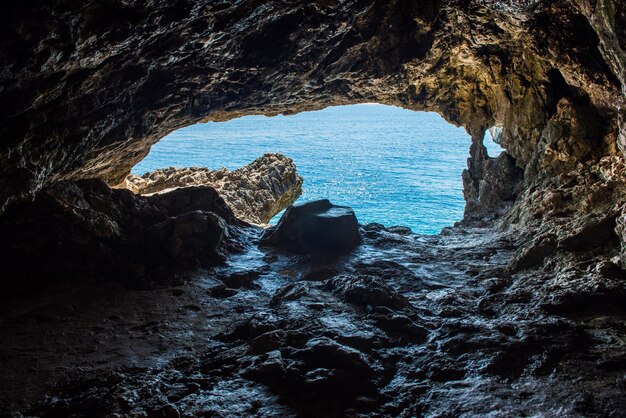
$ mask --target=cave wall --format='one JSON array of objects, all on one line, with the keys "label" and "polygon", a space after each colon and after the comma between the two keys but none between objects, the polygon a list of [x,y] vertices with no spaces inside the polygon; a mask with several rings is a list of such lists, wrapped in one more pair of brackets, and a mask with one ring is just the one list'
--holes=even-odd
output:
[{"label": "cave wall", "polygon": [[[3,63],[0,78],[0,201],[3,211],[9,202],[30,197],[38,190],[59,180],[99,177],[117,185],[160,138],[175,129],[200,121],[225,120],[247,114],[291,113],[333,105],[364,102],[378,102],[418,110],[437,111],[454,124],[463,125],[472,136],[471,153],[463,179],[470,212],[481,213],[494,204],[493,194],[481,189],[489,173],[513,172],[510,161],[524,169],[526,189],[546,186],[546,180],[599,163],[605,157],[618,164],[626,151],[626,116],[624,108],[626,83],[626,4],[618,0],[535,1],[447,0],[413,1],[213,1],[177,2],[100,0],[80,2],[54,1],[13,2],[2,15],[0,46]],[[482,141],[486,129],[494,125],[503,126],[502,145],[513,159],[496,164],[487,157]],[[620,193],[604,198],[616,202]]]}]

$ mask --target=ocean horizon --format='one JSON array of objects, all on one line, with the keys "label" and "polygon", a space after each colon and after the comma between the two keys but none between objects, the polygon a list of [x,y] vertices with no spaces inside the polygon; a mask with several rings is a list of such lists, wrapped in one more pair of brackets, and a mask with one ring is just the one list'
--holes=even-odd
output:
[{"label": "ocean horizon", "polygon": [[[358,105],[340,106],[286,116],[247,116],[225,122],[211,122],[192,125],[172,132],[152,147],[148,156],[134,167],[132,173],[140,175],[158,168],[201,166],[217,169],[224,167],[232,171],[251,162],[265,153],[281,153],[292,159],[304,180],[303,189],[299,202],[327,198],[333,203],[352,207],[360,223],[376,222],[389,226],[398,225],[407,226],[417,233],[434,234],[462,219],[465,202],[463,197],[461,174],[466,167],[469,155],[470,137],[463,128],[453,126],[436,113],[412,111],[396,107],[368,103]],[[485,143],[491,156],[497,155],[502,149],[486,137]],[[279,214],[270,223],[278,222]]]}]

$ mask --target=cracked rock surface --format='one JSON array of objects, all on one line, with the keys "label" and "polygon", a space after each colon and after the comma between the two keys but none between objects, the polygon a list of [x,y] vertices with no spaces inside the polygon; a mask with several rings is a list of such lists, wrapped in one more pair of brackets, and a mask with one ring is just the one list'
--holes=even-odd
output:
[{"label": "cracked rock surface", "polygon": [[473,141],[466,183],[477,200],[487,154],[481,144],[485,130],[495,125],[503,127],[501,143],[530,181],[570,170],[577,164],[626,151],[625,119],[626,53],[626,3],[618,0],[499,1],[471,0],[295,2],[242,0],[231,2],[198,1],[192,2],[128,1],[116,4],[105,0],[71,3],[58,0],[42,0],[15,4],[3,13],[0,53],[4,58],[0,76],[0,137],[0,209],[13,200],[23,199],[57,180],[99,177],[118,185],[148,152],[151,145],[173,130],[199,121],[231,119],[242,115],[291,113],[349,103],[376,102],[438,112],[451,122],[466,127]]},{"label": "cracked rock surface", "polygon": [[[256,1],[88,1],[36,0],[9,4],[0,16],[0,253],[3,304],[0,311],[1,415],[86,416],[372,416],[471,415],[623,416],[626,409],[625,290],[626,248],[626,1],[615,0]],[[467,170],[462,174],[466,209],[464,221],[436,236],[419,236],[402,227],[360,226],[361,245],[342,258],[286,253],[258,247],[261,229],[239,221],[213,188],[192,186],[146,197],[107,187],[120,183],[160,138],[177,128],[201,121],[220,121],[251,114],[277,115],[364,101],[438,112],[451,123],[464,126],[471,136]],[[506,153],[489,157],[482,137],[492,127]]]},{"label": "cracked rock surface", "polygon": [[247,222],[258,224],[266,224],[278,213],[295,202],[302,192],[303,178],[296,172],[296,167],[291,159],[281,154],[272,154],[268,153],[245,166],[233,171],[223,168],[219,170],[211,170],[205,167],[173,168],[160,169],[146,173],[141,176],[130,174],[125,180],[123,186],[136,193],[143,194],[161,193],[175,188],[195,186],[208,186],[215,189],[238,218]]},{"label": "cracked rock surface", "polygon": [[245,234],[246,249],[221,266],[197,274],[176,286],[134,292],[109,282],[88,286],[59,285],[34,298],[7,306],[0,317],[3,341],[0,356],[6,366],[0,380],[0,397],[5,413],[12,411],[45,416],[109,416],[113,414],[143,416],[395,416],[486,415],[496,411],[499,416],[620,416],[626,408],[624,390],[626,369],[623,318],[626,295],[622,277],[608,259],[599,264],[588,263],[589,253],[564,253],[543,267],[514,273],[508,266],[517,248],[513,240],[489,227],[456,227],[439,236],[418,236],[404,230],[372,224],[362,226],[363,243],[352,255],[339,258],[320,255],[296,256],[257,247],[260,230],[251,227]]}]

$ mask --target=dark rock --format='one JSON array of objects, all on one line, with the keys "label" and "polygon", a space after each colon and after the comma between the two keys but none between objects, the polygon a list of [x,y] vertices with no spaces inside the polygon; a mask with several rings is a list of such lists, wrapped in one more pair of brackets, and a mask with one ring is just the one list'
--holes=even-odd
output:
[{"label": "dark rock", "polygon": [[340,273],[339,269],[335,267],[316,264],[303,276],[302,280],[313,281],[323,281],[328,279]]},{"label": "dark rock", "polygon": [[539,265],[543,262],[546,257],[554,253],[557,249],[557,242],[556,237],[552,234],[538,236],[530,243],[521,249],[512,261],[510,266],[513,271],[521,270]]},{"label": "dark rock", "polygon": [[480,176],[471,177],[472,170],[464,170],[463,175],[464,192],[467,202],[464,217],[470,219],[501,214],[513,204],[517,196],[523,188],[523,179],[524,171],[516,165],[515,159],[506,152],[502,152],[498,157],[492,158],[486,156],[482,164]]},{"label": "dark rock", "polygon": [[389,230],[387,231],[400,235],[409,235],[413,233],[411,229],[407,227],[403,226],[392,226],[386,229]]},{"label": "dark rock", "polygon": [[409,301],[403,296],[378,280],[370,277],[356,276],[356,277],[341,275],[327,281],[325,286],[335,294],[341,296],[343,300],[349,303],[353,303],[368,308],[373,308],[381,306],[396,310],[400,310],[405,309],[411,306]]},{"label": "dark rock", "polygon": [[270,302],[270,306],[277,306],[284,301],[296,300],[300,298],[308,292],[308,287],[306,283],[296,283],[294,284],[289,284],[278,289],[274,294]]},{"label": "dark rock", "polygon": [[148,418],[180,418],[180,413],[177,408],[170,404],[168,404],[163,406],[156,411],[148,415]]},{"label": "dark rock", "polygon": [[176,297],[179,297],[183,295],[184,294],[184,290],[176,288],[172,289],[171,290],[171,294]]},{"label": "dark rock", "polygon": [[280,384],[281,381],[284,382],[284,377],[286,373],[287,366],[280,351],[278,350],[274,350],[260,356],[253,360],[253,363],[248,367],[241,371],[241,375],[248,378],[263,382],[270,385],[275,385]]},{"label": "dark rock", "polygon": [[623,270],[626,270],[626,204],[621,209],[621,210],[616,219],[616,223],[615,232],[618,237],[621,246],[620,259],[620,264]]},{"label": "dark rock", "polygon": [[445,382],[458,380],[462,380],[466,375],[466,371],[461,369],[445,368],[435,367],[431,367],[427,375],[430,380],[437,382]]},{"label": "dark rock", "polygon": [[349,207],[335,206],[326,199],[294,205],[288,208],[276,226],[268,228],[264,233],[261,239],[261,245],[277,247],[295,253],[303,254],[307,253],[344,254],[352,250],[360,243],[359,226],[354,212]]},{"label": "dark rock", "polygon": [[621,288],[619,289],[610,289],[613,291],[604,290],[581,292],[570,291],[550,296],[548,301],[540,306],[544,311],[554,315],[566,316],[597,315],[623,315],[626,311],[626,289]]},{"label": "dark rock", "polygon": [[221,339],[228,341],[243,340],[248,341],[268,332],[276,330],[278,328],[276,324],[267,321],[267,319],[262,317],[254,317],[241,324],[237,325],[233,331],[221,337]]},{"label": "dark rock", "polygon": [[233,273],[225,275],[219,277],[222,281],[227,287],[235,289],[244,288],[258,288],[258,285],[254,281],[258,279],[261,275],[261,271],[252,270],[246,271]]},{"label": "dark rock", "polygon": [[214,297],[219,298],[227,298],[232,296],[236,294],[238,290],[227,287],[224,283],[219,285],[215,286],[207,290],[207,294]]},{"label": "dark rock", "polygon": [[619,243],[618,237],[615,232],[617,214],[613,213],[605,213],[598,217],[586,217],[576,221],[576,225],[571,228],[572,230],[567,232],[567,236],[563,237],[558,243],[559,248],[576,251],[593,249],[598,246],[608,246],[615,245]]},{"label": "dark rock", "polygon": [[218,250],[226,225],[220,217],[211,212],[193,211],[174,217],[169,218],[162,222],[147,229],[145,233],[145,241],[148,246],[147,250],[154,253],[155,259],[160,258],[165,263],[191,266],[204,265],[219,261]]},{"label": "dark rock", "polygon": [[[85,180],[78,182],[60,182],[42,191],[32,203],[24,203],[6,212],[0,220],[0,261],[4,267],[0,280],[7,284],[5,295],[47,285],[62,280],[77,281],[115,280],[131,286],[142,286],[159,280],[173,282],[176,271],[186,271],[199,266],[211,266],[224,260],[227,220],[234,221],[232,213],[212,188],[204,187],[183,189],[151,198],[139,197],[126,190],[110,189],[102,180]],[[235,239],[237,233],[234,228],[228,238],[229,243]]]},{"label": "dark rock", "polygon": [[393,279],[415,285],[421,284],[425,288],[434,287],[427,284],[411,269],[397,262],[386,260],[378,260],[374,263],[370,262],[359,262],[354,264],[354,269],[360,276],[364,276],[378,278],[383,284]]},{"label": "dark rock", "polygon": [[313,370],[321,368],[328,369],[343,369],[353,374],[353,377],[360,377],[371,378],[375,373],[375,371],[363,355],[363,354],[356,350],[339,344],[331,339],[324,337],[314,339],[310,340],[302,351],[298,353],[298,357],[302,357],[305,361],[308,369]]},{"label": "dark rock", "polygon": [[145,197],[146,201],[155,206],[167,216],[171,217],[195,211],[209,211],[214,213],[222,218],[227,222],[232,223],[235,219],[232,211],[221,197],[216,190],[208,186],[193,186],[190,187],[175,189],[168,192]]},{"label": "dark rock", "polygon": [[285,331],[281,330],[274,330],[261,335],[249,341],[250,349],[247,351],[251,354],[260,354],[269,352],[280,348],[284,344],[284,340],[286,335]]},{"label": "dark rock", "polygon": [[375,324],[381,329],[391,334],[392,335],[404,337],[413,343],[425,341],[428,335],[428,331],[424,328],[414,323],[411,319],[404,315],[394,313],[386,314],[374,313],[369,316],[369,318],[374,320]]}]

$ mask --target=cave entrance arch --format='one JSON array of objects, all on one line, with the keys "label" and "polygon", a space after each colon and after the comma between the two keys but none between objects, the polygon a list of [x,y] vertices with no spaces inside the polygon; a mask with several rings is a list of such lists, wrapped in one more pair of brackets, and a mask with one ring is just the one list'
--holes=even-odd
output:
[{"label": "cave entrance arch", "polygon": [[[201,166],[216,169],[223,167],[232,170],[242,167],[265,153],[281,153],[294,160],[300,174],[304,179],[303,193],[298,201],[326,198],[336,203],[353,207],[362,223],[378,222],[387,225],[404,225],[419,233],[433,234],[461,219],[465,205],[462,189],[461,172],[466,168],[470,138],[463,128],[455,127],[433,112],[418,112],[381,104],[367,103],[353,105],[329,107],[318,111],[304,112],[288,116],[247,116],[225,122],[210,122],[191,125],[172,132],[152,147],[148,156],[133,168],[133,174],[140,175],[160,168]],[[492,135],[486,133],[485,142],[490,155],[497,155],[502,149],[491,140]],[[277,222],[278,214],[270,223]]]}]

